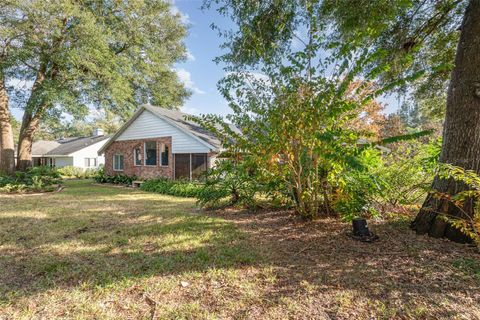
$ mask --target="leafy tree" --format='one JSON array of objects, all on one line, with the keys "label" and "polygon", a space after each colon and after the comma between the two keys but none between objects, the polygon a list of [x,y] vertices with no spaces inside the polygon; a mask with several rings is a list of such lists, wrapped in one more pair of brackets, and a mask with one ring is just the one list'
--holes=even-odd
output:
[{"label": "leafy tree", "polygon": [[[322,26],[313,11],[307,11],[304,17],[307,24],[308,39],[304,48],[295,52],[283,52],[283,59],[264,59],[256,72],[249,71],[245,64],[233,64],[227,77],[221,81],[220,88],[234,112],[228,119],[242,129],[243,135],[230,138],[236,144],[227,150],[232,155],[240,154],[239,159],[244,164],[249,162],[257,181],[264,185],[271,185],[290,197],[300,215],[307,218],[336,214],[339,201],[348,191],[343,180],[345,171],[363,169],[357,158],[359,154],[358,139],[367,133],[369,118],[364,116],[367,106],[373,107],[371,114],[375,114],[380,107],[371,100],[383,91],[367,80],[374,77],[377,71],[373,70],[365,77],[366,81],[358,80],[364,65],[372,58],[366,51],[351,51],[347,54],[333,55],[328,58],[318,58],[319,53],[328,49],[320,32]],[[361,214],[364,206],[358,205],[349,214]]]},{"label": "leafy tree", "polygon": [[94,130],[98,128],[103,129],[104,135],[111,135],[118,131],[123,122],[121,117],[116,115],[110,111],[106,110],[105,111],[97,113],[92,118],[86,119],[73,119],[69,121],[65,121],[64,119],[52,118],[46,119],[41,125],[35,137],[36,140],[47,140],[58,139],[64,137],[91,136]]},{"label": "leafy tree", "polygon": [[[69,0],[41,1],[9,0],[0,3],[0,48],[5,56],[0,64],[0,74],[5,82],[9,80],[31,82],[32,86],[27,90],[9,89],[10,98],[24,110],[18,145],[17,169],[24,169],[31,164],[31,148],[33,139],[41,124],[49,119],[57,119],[63,114],[70,114],[78,118],[84,117],[92,106],[100,110],[109,110],[120,116],[128,116],[139,103],[150,103],[169,108],[178,107],[188,94],[176,75],[172,65],[185,57],[185,48],[182,42],[186,32],[179,15],[172,15],[169,2],[157,0],[110,1],[102,0],[77,1]],[[7,130],[8,103],[2,98],[0,117],[2,132]],[[2,148],[9,147],[8,143],[2,143]]]},{"label": "leafy tree", "polygon": [[[477,71],[480,66],[480,43],[478,39],[480,32],[480,0],[446,0],[434,1],[412,0],[403,1],[299,0],[295,1],[279,0],[260,1],[213,0],[205,2],[207,6],[216,5],[219,11],[231,17],[238,24],[238,29],[229,33],[224,47],[230,50],[219,59],[235,64],[252,66],[281,58],[297,42],[304,43],[308,24],[305,13],[312,12],[323,21],[323,33],[339,53],[348,53],[351,48],[364,48],[376,54],[365,68],[366,73],[376,69],[383,71],[378,74],[379,81],[387,83],[393,79],[404,79],[404,83],[391,88],[411,93],[416,102],[426,104],[434,113],[441,114],[446,107],[441,162],[456,165],[468,170],[480,172],[480,86]],[[437,211],[449,210],[449,215],[461,215],[461,211],[446,205],[443,200],[429,197],[412,226],[417,232],[439,237],[443,236],[460,241],[464,238],[459,232],[437,217]],[[452,192],[468,188],[460,182],[450,179],[436,178],[432,188],[441,192]],[[446,104],[437,102],[447,91]]]}]

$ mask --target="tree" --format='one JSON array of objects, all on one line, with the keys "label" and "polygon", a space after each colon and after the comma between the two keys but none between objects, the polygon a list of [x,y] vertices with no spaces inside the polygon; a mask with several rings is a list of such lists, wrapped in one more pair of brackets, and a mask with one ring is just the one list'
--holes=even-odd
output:
[{"label": "tree", "polygon": [[39,1],[28,1],[12,0],[0,4],[1,35],[5,39],[3,48],[9,48],[7,63],[0,65],[4,79],[28,81],[34,84],[27,90],[10,90],[10,94],[24,111],[19,137],[17,169],[22,170],[31,165],[31,153],[32,141],[42,122],[48,119],[57,119],[64,114],[70,114],[78,118],[85,117],[92,106],[100,110],[110,110],[121,116],[127,116],[141,103],[150,103],[169,108],[177,108],[188,94],[176,75],[173,64],[185,57],[185,48],[182,41],[186,33],[179,15],[173,15],[168,2],[151,0],[118,1],[94,0],[80,2],[71,0]]},{"label": "tree", "polygon": [[0,171],[9,174],[13,174],[15,167],[15,157],[13,128],[11,124],[12,119],[9,108],[9,98],[6,83],[6,76],[5,71],[11,66],[12,60],[11,60],[13,48],[20,34],[16,28],[16,24],[3,20],[3,9],[0,5],[0,67]]},{"label": "tree", "polygon": [[[461,29],[461,35],[458,45],[454,68],[448,92],[446,118],[444,125],[442,151],[440,157],[440,162],[460,167],[467,170],[471,170],[476,173],[480,173],[480,79],[478,71],[480,67],[480,0],[471,0],[466,10]],[[422,208],[411,226],[419,233],[427,233],[435,237],[445,237],[458,241],[468,241],[463,233],[443,219],[439,218],[439,214],[445,214],[451,217],[462,217],[466,215],[472,217],[479,212],[474,212],[475,205],[473,199],[467,201],[460,207],[454,205],[445,200],[431,194],[427,198]],[[465,190],[469,187],[462,182],[437,176],[433,184],[433,189],[440,193],[455,194]]]},{"label": "tree", "polygon": [[[233,0],[207,0],[207,6],[218,5],[218,10],[231,17],[239,26],[238,31],[228,32],[228,39],[224,47],[231,50],[220,58],[233,64],[254,65],[273,59],[280,59],[285,51],[291,50],[292,43],[304,41],[305,20],[301,17],[303,12],[313,10],[324,23],[324,34],[338,53],[347,52],[352,48],[365,48],[375,54],[365,70],[368,74],[377,69],[379,83],[387,83],[395,79],[403,79],[403,85],[392,86],[388,89],[410,93],[417,103],[435,103],[429,107],[439,115],[446,105],[441,161],[479,173],[480,132],[479,99],[480,86],[477,71],[480,67],[479,54],[480,0],[447,0],[433,1],[416,0],[402,1],[386,1],[316,0],[244,2]],[[412,225],[418,233],[428,233],[433,236],[445,236],[453,240],[465,240],[455,230],[437,219],[437,211],[457,216],[459,212],[442,201],[429,197]],[[432,188],[441,192],[466,188],[457,182],[436,178]],[[448,86],[447,103],[438,104],[438,97],[443,96]],[[464,208],[472,214],[473,204]]]},{"label": "tree", "polygon": [[[296,23],[303,23],[305,34],[300,40],[302,44],[294,50],[288,45],[278,52],[276,46],[256,33],[255,27],[266,24],[273,37],[283,32],[283,16],[275,16],[282,8],[263,6],[263,2],[234,2],[240,7],[253,10],[235,19],[242,25],[240,35],[230,35],[227,42],[233,51],[220,58],[228,63],[228,75],[220,82],[219,87],[234,112],[228,118],[242,130],[244,136],[231,138],[237,146],[227,149],[230,154],[235,154],[235,148],[241,148],[243,165],[249,160],[255,165],[248,165],[256,175],[256,179],[268,192],[279,191],[290,199],[299,215],[309,219],[341,213],[346,219],[364,213],[367,209],[365,197],[357,197],[359,188],[348,188],[345,173],[357,169],[363,173],[367,170],[359,159],[363,154],[357,143],[361,136],[378,136],[380,129],[375,122],[381,118],[379,111],[382,106],[373,100],[382,90],[370,81],[377,71],[362,74],[364,67],[372,57],[370,52],[354,48],[341,53],[327,46],[328,42],[323,35],[323,23],[318,17],[319,4],[307,3],[303,9],[293,13]],[[260,20],[255,17],[257,10],[264,14]],[[345,206],[346,198],[353,200]],[[323,53],[332,52],[330,56]]]},{"label": "tree", "polygon": [[43,122],[36,134],[36,139],[48,140],[57,139],[64,137],[68,137],[91,136],[94,130],[98,128],[103,129],[104,134],[111,135],[118,131],[121,126],[123,121],[121,117],[114,114],[111,111],[105,110],[101,112],[94,112],[94,115],[85,119],[72,119],[66,122],[65,119],[51,118]]}]

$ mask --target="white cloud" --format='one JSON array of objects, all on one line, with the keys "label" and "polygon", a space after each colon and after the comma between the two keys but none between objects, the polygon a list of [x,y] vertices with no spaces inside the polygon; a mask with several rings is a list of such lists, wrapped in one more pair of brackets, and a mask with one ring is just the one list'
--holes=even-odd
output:
[{"label": "white cloud", "polygon": [[180,17],[181,22],[186,25],[190,25],[191,23],[189,15],[184,13],[175,5],[175,1],[173,0],[171,2],[171,6],[170,10],[173,15],[177,15],[177,13]]},{"label": "white cloud", "polygon": [[201,114],[200,110],[194,107],[188,106],[183,106],[179,109],[183,112],[189,114],[195,115],[199,115]]},{"label": "white cloud", "polygon": [[196,60],[195,56],[188,50],[187,50],[186,54],[187,60],[192,62]]},{"label": "white cloud", "polygon": [[186,88],[197,94],[205,94],[206,92],[197,87],[191,78],[191,73],[186,70],[182,68],[176,70],[176,72],[179,78],[184,84]]}]

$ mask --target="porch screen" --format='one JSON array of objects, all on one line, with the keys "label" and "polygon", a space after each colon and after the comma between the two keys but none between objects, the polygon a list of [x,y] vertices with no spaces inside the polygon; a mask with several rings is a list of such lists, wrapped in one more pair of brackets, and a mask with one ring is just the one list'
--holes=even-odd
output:
[{"label": "porch screen", "polygon": [[192,154],[192,178],[193,180],[197,180],[201,178],[203,173],[207,170],[207,154]]},{"label": "porch screen", "polygon": [[176,154],[174,155],[175,161],[175,179],[185,179],[189,180],[190,178],[190,154]]}]

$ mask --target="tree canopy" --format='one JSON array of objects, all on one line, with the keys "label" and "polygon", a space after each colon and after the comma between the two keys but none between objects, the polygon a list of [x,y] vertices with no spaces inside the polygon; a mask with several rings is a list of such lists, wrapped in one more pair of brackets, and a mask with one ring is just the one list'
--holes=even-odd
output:
[{"label": "tree canopy", "polygon": [[244,65],[254,66],[269,59],[281,59],[286,53],[306,44],[308,36],[307,29],[309,11],[317,16],[317,28],[328,38],[331,48],[335,47],[338,51],[348,52],[352,47],[365,48],[378,53],[364,72],[368,72],[375,68],[382,67],[378,80],[389,83],[394,79],[416,79],[395,88],[397,92],[413,97],[423,113],[432,118],[444,118],[447,85],[454,63],[455,52],[459,37],[458,31],[467,1],[455,0],[428,1],[418,0],[392,1],[360,1],[342,0],[338,1],[272,0],[265,1],[207,0],[206,6],[216,8],[221,13],[230,17],[238,26],[237,30],[223,33],[228,37],[223,47],[228,50],[220,59],[232,65]]},{"label": "tree canopy", "polygon": [[[108,109],[123,117],[127,117],[140,103],[150,103],[167,108],[177,108],[189,94],[178,78],[172,64],[185,58],[186,51],[183,42],[187,27],[182,23],[179,15],[172,14],[169,2],[154,0],[115,1],[96,0],[78,1],[69,0],[37,1],[8,0],[0,3],[0,49],[2,56],[0,67],[1,80],[10,85],[8,89],[10,103],[24,110],[19,142],[19,165],[24,161],[28,164],[32,138],[42,121],[48,118],[56,118],[65,113],[82,118],[93,108],[101,110]],[[23,89],[14,84],[27,83]]]}]

